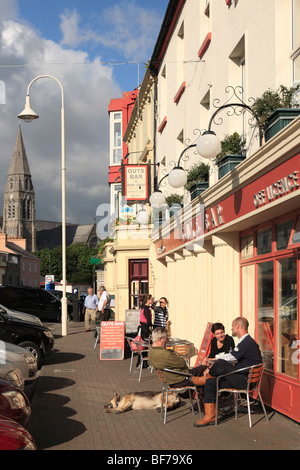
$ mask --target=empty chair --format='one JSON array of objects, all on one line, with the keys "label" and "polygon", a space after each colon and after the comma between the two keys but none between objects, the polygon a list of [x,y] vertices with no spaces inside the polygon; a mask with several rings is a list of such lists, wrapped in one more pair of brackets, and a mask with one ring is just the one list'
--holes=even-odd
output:
[{"label": "empty chair", "polygon": [[[251,417],[250,402],[249,397],[255,393],[259,399],[265,416],[268,422],[268,417],[266,411],[261,395],[260,390],[261,381],[263,373],[264,367],[263,363],[257,365],[248,367],[231,372],[228,374],[222,375],[216,378],[217,382],[216,397],[216,410],[215,425],[217,425],[218,415],[218,399],[220,394],[226,392],[234,393],[235,418],[237,418],[238,402],[241,398],[241,394],[246,394],[247,401],[247,405],[249,421],[249,427],[252,427]],[[239,373],[248,370],[247,384],[245,389],[237,389],[228,387],[220,388],[220,380],[223,378],[233,374]]]},{"label": "empty chair", "polygon": [[195,396],[197,403],[198,407],[198,411],[200,415],[200,419],[202,419],[202,415],[201,411],[200,402],[198,391],[196,386],[192,384],[175,388],[171,387],[167,383],[165,379],[164,372],[169,372],[178,374],[184,377],[192,377],[192,375],[188,373],[184,373],[177,371],[165,368],[166,369],[155,369],[160,380],[162,385],[162,394],[161,415],[162,418],[163,414],[164,409],[164,425],[167,421],[167,407],[168,393],[171,392],[178,392],[176,393],[188,391],[191,407],[192,413],[194,416],[193,396]]}]

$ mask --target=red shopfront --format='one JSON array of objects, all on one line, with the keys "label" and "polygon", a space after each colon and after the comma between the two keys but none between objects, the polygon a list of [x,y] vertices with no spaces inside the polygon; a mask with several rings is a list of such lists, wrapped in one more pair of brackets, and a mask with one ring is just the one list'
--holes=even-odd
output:
[{"label": "red shopfront", "polygon": [[175,227],[168,237],[156,241],[156,254],[159,258],[186,247],[188,243],[198,243],[201,238],[205,241],[211,235],[229,232],[239,233],[240,238],[240,314],[255,320],[255,338],[261,348],[265,370],[262,387],[264,402],[274,409],[300,422],[300,332],[299,311],[300,249],[300,152],[295,155],[280,159],[281,163],[276,166],[274,161],[253,178],[247,180],[228,196],[211,205],[206,205],[204,210],[187,222]]}]

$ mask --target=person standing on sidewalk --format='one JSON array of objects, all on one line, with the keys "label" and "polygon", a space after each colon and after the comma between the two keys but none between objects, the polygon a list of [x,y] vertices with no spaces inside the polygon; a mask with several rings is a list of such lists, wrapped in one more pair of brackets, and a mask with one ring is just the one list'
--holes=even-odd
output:
[{"label": "person standing on sidewalk", "polygon": [[109,294],[106,290],[105,286],[101,286],[100,289],[100,299],[98,305],[98,309],[100,313],[100,321],[107,321],[109,320],[110,312],[110,306],[111,298]]},{"label": "person standing on sidewalk", "polygon": [[164,297],[160,297],[159,301],[159,306],[154,305],[153,307],[154,313],[154,319],[153,328],[159,327],[164,328],[166,328],[169,332],[169,336],[170,334],[170,328],[171,322],[167,319],[169,318],[168,311],[168,300]]},{"label": "person standing on sidewalk", "polygon": [[95,329],[95,325],[97,313],[98,299],[97,295],[93,293],[93,289],[89,287],[88,291],[88,295],[85,298],[84,304],[85,316],[85,325],[86,331],[90,331],[91,329]]}]

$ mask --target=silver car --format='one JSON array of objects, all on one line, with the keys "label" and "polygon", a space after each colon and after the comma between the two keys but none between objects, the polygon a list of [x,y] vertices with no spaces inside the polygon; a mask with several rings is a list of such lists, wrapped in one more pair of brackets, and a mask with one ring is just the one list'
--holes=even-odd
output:
[{"label": "silver car", "polygon": [[24,379],[21,372],[19,368],[18,368],[12,363],[8,361],[2,363],[0,358],[0,377],[6,380],[16,387],[23,391],[24,389]]},{"label": "silver car", "polygon": [[37,377],[37,372],[38,368],[37,361],[35,357],[31,352],[24,348],[18,346],[14,344],[0,341],[0,362],[8,361],[14,364],[21,372],[24,379],[25,385],[32,383]]}]

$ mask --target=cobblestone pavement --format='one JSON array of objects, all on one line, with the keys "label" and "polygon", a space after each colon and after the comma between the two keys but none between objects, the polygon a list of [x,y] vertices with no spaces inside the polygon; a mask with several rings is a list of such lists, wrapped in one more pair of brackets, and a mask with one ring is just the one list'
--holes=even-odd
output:
[{"label": "cobblestone pavement", "polygon": [[107,454],[108,458],[114,458],[124,451],[131,451],[133,455],[138,455],[137,451],[149,451],[151,455],[156,453],[180,453],[186,456],[190,451],[215,450],[300,450],[300,425],[273,410],[268,409],[269,423],[262,414],[253,414],[254,427],[249,428],[247,414],[241,416],[236,420],[231,417],[223,420],[218,427],[195,428],[192,423],[198,418],[198,414],[192,415],[188,400],[183,401],[182,406],[168,413],[168,422],[164,425],[159,413],[154,410],[131,411],[117,415],[105,413],[104,406],[112,397],[114,392],[123,393],[136,391],[161,390],[160,382],[155,372],[151,373],[150,369],[143,370],[142,380],[138,383],[138,371],[135,369],[129,374],[129,356],[120,361],[99,361],[99,343],[94,350],[94,332],[85,332],[83,323],[70,322],[68,326],[68,336],[61,337],[61,325],[51,325],[55,338],[55,352],[46,358],[36,385],[32,401],[32,415],[29,430],[36,441],[39,450],[97,450],[114,451]]}]

